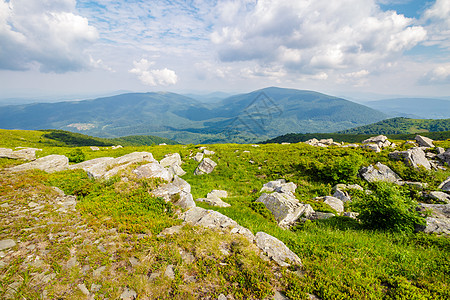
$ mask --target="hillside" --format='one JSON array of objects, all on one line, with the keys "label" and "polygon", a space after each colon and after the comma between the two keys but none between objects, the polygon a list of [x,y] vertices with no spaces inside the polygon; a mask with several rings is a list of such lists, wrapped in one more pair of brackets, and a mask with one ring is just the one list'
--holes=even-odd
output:
[{"label": "hillside", "polygon": [[186,143],[250,142],[259,141],[289,132],[327,132],[346,129],[375,122],[384,119],[385,115],[373,109],[342,99],[310,91],[275,88],[268,88],[245,94],[232,96],[220,101],[206,103],[184,96],[172,93],[134,93],[75,102],[47,103],[0,107],[0,128],[9,129],[61,129],[106,138],[113,138],[128,135],[155,135]]},{"label": "hillside", "polygon": [[[117,149],[102,147],[98,152],[86,147],[78,147],[85,155],[85,160],[106,157],[111,163],[104,167],[104,175],[115,170],[111,177],[90,178],[85,170],[75,168],[48,172],[37,170],[11,172],[7,167],[24,165],[24,161],[0,157],[0,298],[51,299],[134,299],[282,299],[284,295],[291,299],[411,299],[417,295],[426,299],[446,300],[450,298],[449,260],[450,240],[445,233],[435,234],[413,231],[425,218],[415,208],[418,202],[432,209],[450,205],[430,196],[450,174],[448,165],[436,170],[415,169],[387,155],[394,149],[377,153],[361,148],[315,147],[300,143],[287,145],[216,144],[207,146],[208,153],[198,145],[181,145],[126,147]],[[304,220],[299,218],[288,228],[279,226],[274,214],[259,200],[264,194],[279,194],[285,199],[295,197],[297,205],[309,207],[315,212]],[[359,175],[361,169],[379,162],[387,166],[405,181],[425,183],[419,191],[417,185],[369,182]],[[173,180],[160,178],[164,173],[139,178],[137,170],[149,163],[149,151],[158,162],[150,163],[155,168],[164,169],[162,160],[179,156],[180,162],[175,163],[187,173]],[[43,131],[14,131],[14,135],[2,135],[0,147],[33,145],[42,138]],[[201,151],[207,157],[218,164],[209,174],[193,175],[200,163],[192,158]],[[75,148],[41,143],[42,151],[35,152],[40,157],[70,153]],[[217,207],[206,201],[211,190],[227,191],[227,195],[219,197],[231,206]],[[338,207],[323,196],[335,195],[336,189],[342,189],[350,200]],[[179,202],[191,194],[195,206],[181,208]],[[280,179],[285,180],[280,191],[269,192],[267,188]],[[359,219],[344,216],[342,212],[360,212]],[[374,213],[375,222],[366,223],[368,211]],[[367,207],[369,202],[380,206]],[[337,183],[345,184],[333,189]]]},{"label": "hillside", "polygon": [[431,119],[412,119],[400,117],[385,120],[372,124],[366,125],[345,130],[339,131],[336,133],[349,134],[411,134],[418,133],[431,132],[450,131],[450,119],[439,119],[435,120]]},{"label": "hillside", "polygon": [[388,99],[375,101],[365,102],[364,105],[380,111],[392,117],[403,117],[429,119],[445,119],[450,118],[450,100],[425,98],[395,98],[393,99]]}]

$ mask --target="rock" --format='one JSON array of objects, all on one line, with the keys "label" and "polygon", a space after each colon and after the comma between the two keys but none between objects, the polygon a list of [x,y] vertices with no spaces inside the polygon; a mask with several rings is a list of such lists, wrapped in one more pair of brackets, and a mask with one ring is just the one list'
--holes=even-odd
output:
[{"label": "rock", "polygon": [[266,254],[275,261],[278,265],[285,267],[292,265],[301,266],[302,263],[299,257],[294,253],[282,242],[274,237],[267,234],[263,232],[257,232],[255,239],[256,245]]},{"label": "rock", "polygon": [[204,154],[199,152],[192,158],[196,161],[198,162],[202,162],[201,161],[203,158]]},{"label": "rock", "polygon": [[382,135],[377,135],[379,136],[372,137],[367,139],[362,142],[364,144],[376,144],[380,149],[383,148],[388,147],[392,144],[391,143],[386,136]]},{"label": "rock", "polygon": [[191,191],[191,187],[189,183],[183,179],[177,176],[174,176],[174,178],[172,182],[172,184],[179,188],[179,189],[188,193],[192,192]]},{"label": "rock", "polygon": [[271,194],[263,193],[256,201],[264,204],[268,210],[270,210],[274,216],[279,226],[283,227],[287,227],[295,223],[298,218],[302,216],[307,217],[314,212],[312,208],[309,204],[301,204],[292,194],[288,193],[273,193]]},{"label": "rock", "polygon": [[149,281],[153,281],[160,277],[160,273],[151,273],[149,277]]},{"label": "rock", "polygon": [[374,151],[377,153],[381,152],[381,148],[376,144],[365,144],[360,147]]},{"label": "rock", "polygon": [[337,198],[330,196],[323,196],[325,197],[320,197],[318,198],[322,198],[324,203],[327,204],[333,209],[339,213],[342,213],[344,210],[344,205],[343,201]]},{"label": "rock", "polygon": [[431,169],[431,165],[427,158],[426,157],[425,153],[421,148],[417,147],[408,150],[399,152],[400,151],[396,151],[389,154],[389,157],[395,159],[403,159],[406,164],[414,168],[419,168],[419,166],[423,166],[425,169],[429,170]]},{"label": "rock", "polygon": [[260,192],[273,192],[275,191],[281,193],[286,193],[290,192],[290,193],[294,194],[297,187],[293,182],[285,183],[287,182],[283,179],[279,179],[277,180],[271,181],[263,185],[262,190],[261,188]]},{"label": "rock", "polygon": [[437,191],[432,191],[428,194],[424,194],[425,197],[440,201],[445,203],[450,204],[450,195],[446,194],[448,193]]},{"label": "rock", "polygon": [[401,184],[402,185],[406,185],[414,189],[418,190],[422,190],[427,187],[427,183],[415,182],[406,181]]},{"label": "rock", "polygon": [[403,180],[394,172],[387,166],[378,162],[375,166],[371,165],[367,167],[362,167],[359,171],[359,173],[366,181],[371,182],[381,181],[394,183],[398,183]]},{"label": "rock", "polygon": [[315,212],[314,213],[310,215],[307,219],[312,220],[319,220],[328,219],[332,217],[335,217],[335,214],[333,213]]},{"label": "rock", "polygon": [[182,219],[187,222],[191,224],[209,228],[213,228],[220,229],[230,227],[236,227],[239,225],[235,221],[228,217],[218,212],[211,210],[207,210],[199,207],[195,207],[190,209],[182,215]]},{"label": "rock", "polygon": [[12,156],[13,150],[8,148],[0,148],[0,158],[12,158]]},{"label": "rock", "polygon": [[164,276],[168,277],[168,278],[173,280],[174,278],[175,280],[175,274],[173,268],[174,266],[171,264],[167,266],[165,272],[164,271]]},{"label": "rock", "polygon": [[431,217],[440,218],[445,218],[450,219],[450,204],[429,204],[419,203],[419,210],[423,210],[422,211],[427,209],[431,211],[432,212]]},{"label": "rock", "polygon": [[333,197],[334,197],[342,201],[343,202],[351,202],[351,198],[347,192],[342,190],[338,188],[335,188],[335,193],[334,191]]},{"label": "rock", "polygon": [[180,199],[174,203],[175,205],[180,207],[184,209],[189,209],[195,207],[196,207],[196,205],[193,199],[193,197],[191,193],[186,193],[188,192],[181,191],[180,194]]},{"label": "rock", "polygon": [[14,151],[12,149],[4,148],[0,148],[0,158],[20,159],[27,160],[35,160],[36,158],[36,151],[40,151],[43,149],[31,148],[25,148],[20,150]]},{"label": "rock", "polygon": [[204,155],[213,155],[216,153],[213,151],[209,151],[211,150],[204,149],[203,151]]},{"label": "rock", "polygon": [[437,155],[445,153],[445,149],[441,147],[436,147],[436,149]]},{"label": "rock", "polygon": [[160,178],[164,180],[169,182],[173,180],[173,175],[165,168],[158,163],[156,162],[153,162],[146,164],[139,167],[132,171],[135,175],[136,173],[137,178]]},{"label": "rock", "polygon": [[107,266],[102,266],[93,271],[93,276],[96,277],[100,276],[103,271],[105,271],[106,267]]},{"label": "rock", "polygon": [[124,147],[120,145],[116,145],[111,147],[113,150],[116,149],[122,148]]},{"label": "rock", "polygon": [[124,291],[120,296],[119,299],[126,300],[132,300],[137,299],[137,294],[134,290],[127,287],[126,287]]},{"label": "rock", "polygon": [[323,139],[319,140],[319,143],[321,143],[328,146],[331,145],[333,145],[334,142],[332,138],[328,139]]},{"label": "rock", "polygon": [[78,288],[84,295],[89,296],[90,294],[89,290],[87,288],[84,283],[82,284],[78,284],[77,286]]},{"label": "rock", "polygon": [[426,226],[417,229],[426,233],[439,233],[450,234],[450,204],[426,204],[420,203],[417,209],[420,211],[424,211],[427,210],[431,211],[431,216],[426,218]]},{"label": "rock", "polygon": [[93,151],[99,151],[100,149],[100,148],[95,146],[91,146],[90,149]]},{"label": "rock", "polygon": [[344,214],[343,215],[350,218],[355,219],[359,219],[357,218],[359,215],[359,213],[355,212],[344,212]]},{"label": "rock", "polygon": [[162,197],[167,202],[171,201],[176,205],[186,209],[188,208],[195,207],[195,201],[194,203],[191,193],[186,190],[182,188],[190,190],[190,186],[188,188],[180,183],[178,180],[177,183],[170,183],[159,186],[159,187],[151,192],[154,196],[158,197]]},{"label": "rock", "polygon": [[13,167],[8,169],[9,171],[14,172],[18,172],[35,169],[39,169],[49,173],[56,172],[68,169],[69,165],[69,161],[67,157],[63,155],[50,155],[38,159],[34,161]]},{"label": "rock", "polygon": [[450,177],[449,177],[439,185],[438,188],[444,191],[450,191]]},{"label": "rock", "polygon": [[5,240],[0,240],[0,251],[3,250],[14,247],[16,244],[14,240],[10,239],[3,239]]},{"label": "rock", "polygon": [[194,172],[194,175],[198,175],[207,174],[211,173],[217,165],[214,161],[208,158],[204,158],[206,159],[203,159]]},{"label": "rock", "polygon": [[227,197],[227,192],[222,190],[214,190],[207,194],[207,198],[200,198],[195,200],[197,201],[204,202],[212,206],[221,207],[229,207],[230,205],[222,200],[221,197]]},{"label": "rock", "polygon": [[186,172],[181,168],[182,167],[176,164],[172,164],[168,169],[169,173],[173,174],[171,175],[173,176],[177,175],[178,176],[182,176],[186,174]]},{"label": "rock", "polygon": [[195,256],[191,253],[181,250],[180,251],[180,255],[184,263],[188,264],[192,264],[195,260]]},{"label": "rock", "polygon": [[89,160],[76,164],[69,166],[69,169],[82,169],[85,171],[86,171],[90,168],[98,164],[105,164],[110,161],[114,160],[114,158],[112,157],[100,157],[102,158],[97,158]]},{"label": "rock", "polygon": [[276,291],[274,295],[273,300],[289,300],[289,298],[287,297],[282,293],[278,291]]},{"label": "rock", "polygon": [[210,197],[227,198],[228,196],[228,195],[227,191],[223,190],[212,190],[211,192],[207,194],[208,199]]},{"label": "rock", "polygon": [[423,147],[432,148],[434,147],[433,140],[427,137],[422,136],[418,135],[416,135],[415,139],[417,142],[419,146]]},{"label": "rock", "polygon": [[102,286],[94,283],[92,283],[91,286],[90,290],[94,293],[99,291],[100,290]]},{"label": "rock", "polygon": [[133,256],[134,257],[131,257],[128,259],[132,267],[134,267],[134,268],[140,265],[139,259],[137,259],[137,258]]},{"label": "rock", "polygon": [[174,225],[176,226],[171,226],[173,227],[163,229],[158,235],[158,237],[164,237],[168,235],[172,235],[176,233],[179,233],[180,231],[183,227],[183,225]]},{"label": "rock", "polygon": [[220,294],[217,299],[218,300],[227,300],[227,298],[224,294]]},{"label": "rock", "polygon": [[181,157],[179,153],[171,153],[173,154],[168,154],[164,156],[164,158],[160,161],[160,165],[164,167],[168,167],[174,165],[178,165],[179,167],[182,163]]}]

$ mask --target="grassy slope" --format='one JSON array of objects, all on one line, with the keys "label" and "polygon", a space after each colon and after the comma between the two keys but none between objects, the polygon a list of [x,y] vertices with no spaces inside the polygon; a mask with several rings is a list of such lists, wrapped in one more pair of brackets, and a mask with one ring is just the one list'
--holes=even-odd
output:
[{"label": "grassy slope", "polygon": [[[224,145],[209,145],[208,149],[217,153],[211,158],[219,164],[212,174],[197,176],[191,175],[198,163],[188,159],[189,155],[197,151],[198,146],[170,146],[130,147],[114,150],[86,151],[86,159],[102,156],[118,156],[134,151],[151,151],[158,160],[169,152],[179,152],[184,160],[183,168],[188,172],[183,178],[191,184],[194,198],[204,197],[213,189],[226,189],[230,196],[225,200],[233,206],[217,210],[231,217],[254,232],[264,231],[279,238],[301,257],[304,266],[299,277],[283,271],[284,281],[276,280],[268,275],[260,278],[248,272],[249,260],[240,271],[233,263],[230,268],[244,276],[248,289],[231,288],[236,278],[225,278],[221,272],[231,271],[217,269],[217,261],[201,256],[193,271],[196,275],[201,274],[204,266],[210,264],[211,277],[207,280],[223,280],[224,291],[236,294],[248,292],[256,298],[264,291],[264,283],[278,284],[293,299],[304,297],[306,292],[315,294],[324,299],[448,299],[450,288],[450,260],[448,256],[450,245],[448,238],[420,234],[408,235],[364,230],[350,220],[343,218],[335,222],[314,222],[292,231],[281,229],[267,217],[267,211],[255,209],[252,203],[260,195],[259,191],[263,184],[272,179],[284,178],[297,184],[296,196],[300,201],[310,203],[318,210],[327,211],[330,207],[313,201],[313,197],[330,194],[332,186],[339,182],[357,183],[367,187],[356,175],[360,166],[379,161],[387,164],[406,180],[427,182],[431,190],[450,175],[449,171],[428,172],[424,171],[414,172],[402,163],[389,160],[385,151],[378,154],[360,149],[315,148],[302,144],[280,145],[269,144],[258,146],[228,144]],[[89,219],[93,214],[97,219],[110,218],[108,222],[122,227],[122,231],[148,231],[156,233],[161,227],[146,223],[135,228],[135,211],[126,209],[132,199],[117,186],[113,193],[110,186],[96,186],[99,195],[109,191],[112,197],[97,197],[94,192],[80,200],[79,207],[83,215]],[[53,175],[40,174],[42,181],[65,188],[69,192],[68,186],[90,181],[74,176],[73,171]],[[192,249],[196,239],[204,240],[212,237],[204,233],[196,238],[192,233],[184,240],[180,237],[170,240],[171,248],[175,246]],[[159,247],[166,250],[165,242],[157,243],[158,239],[151,238],[133,247],[148,249],[151,244],[153,251]],[[165,286],[161,283],[161,290],[178,289],[185,294],[190,290],[177,281]],[[69,148],[61,147],[44,148],[43,154],[68,152]],[[176,255],[164,252],[160,255],[164,261],[176,261]],[[271,273],[253,257],[249,263],[257,264],[263,274]],[[205,287],[206,281],[200,281],[192,288]],[[161,262],[154,262],[149,268],[161,268]],[[418,193],[411,191],[412,196],[419,197]],[[86,189],[95,190],[88,183]],[[171,222],[169,215],[164,219]],[[30,138],[37,138],[30,133]]]}]

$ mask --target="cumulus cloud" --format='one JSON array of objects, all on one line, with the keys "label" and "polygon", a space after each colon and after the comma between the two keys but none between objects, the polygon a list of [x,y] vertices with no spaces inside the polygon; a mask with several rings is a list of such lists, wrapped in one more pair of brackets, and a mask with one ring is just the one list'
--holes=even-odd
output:
[{"label": "cumulus cloud", "polygon": [[88,23],[88,19],[76,14],[76,0],[0,0],[0,69],[15,70],[26,70],[36,66],[43,72],[56,72],[60,73],[85,69],[90,63],[90,59],[85,50],[98,39],[98,31]]},{"label": "cumulus cloud", "polygon": [[449,40],[450,32],[450,0],[436,0],[436,2],[432,5],[423,13],[422,20],[425,24],[426,28],[429,33],[429,37],[425,45],[435,45],[446,48],[450,48],[450,38]]},{"label": "cumulus cloud", "polygon": [[423,76],[421,82],[427,84],[449,84],[450,82],[450,64],[444,64],[435,67],[431,70],[425,74]]},{"label": "cumulus cloud", "polygon": [[151,86],[164,85],[162,86],[172,85],[176,84],[178,79],[176,73],[172,70],[166,68],[162,69],[154,69],[150,68],[154,65],[154,62],[151,62],[143,58],[139,61],[134,61],[134,68],[128,71],[131,73],[136,74],[141,82],[147,85]]},{"label": "cumulus cloud", "polygon": [[221,13],[218,18],[219,21],[211,35],[212,42],[217,46],[219,57],[222,61],[256,61],[263,65],[271,64],[281,66],[292,72],[320,74],[327,70],[375,68],[381,63],[385,64],[397,58],[405,51],[415,46],[426,38],[426,31],[423,27],[414,25],[414,20],[392,11],[382,11],[374,0],[338,0],[334,1],[322,0],[309,1],[305,0],[261,0],[257,1],[241,0],[239,1],[225,1],[221,3],[222,11],[226,11],[234,17],[227,18]]}]

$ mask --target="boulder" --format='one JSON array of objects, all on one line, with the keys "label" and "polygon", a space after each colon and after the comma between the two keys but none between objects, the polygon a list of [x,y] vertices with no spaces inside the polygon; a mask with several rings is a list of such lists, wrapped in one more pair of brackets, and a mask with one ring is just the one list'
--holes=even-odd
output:
[{"label": "boulder", "polygon": [[440,201],[445,203],[450,204],[450,195],[444,192],[437,191],[433,191],[428,194],[423,195],[425,196],[425,197]]},{"label": "boulder", "polygon": [[349,194],[344,190],[342,190],[338,188],[334,188],[335,192],[334,191],[333,197],[334,197],[342,201],[343,202],[350,202],[351,200],[351,198]]},{"label": "boulder", "polygon": [[310,217],[307,218],[310,220],[321,220],[328,219],[335,216],[335,214],[331,213],[319,212],[315,211]]},{"label": "boulder", "polygon": [[211,173],[217,165],[218,164],[209,158],[204,158],[206,159],[203,159],[194,172],[194,175],[198,175],[207,174]]},{"label": "boulder", "polygon": [[99,151],[100,149],[100,148],[96,146],[92,146],[89,148],[93,151]]},{"label": "boulder", "polygon": [[371,150],[376,152],[377,153],[381,152],[381,148],[376,144],[365,144],[360,147]]},{"label": "boulder", "polygon": [[230,205],[222,200],[221,198],[226,198],[227,196],[227,192],[222,190],[214,190],[209,193],[208,193],[206,198],[200,198],[195,200],[197,201],[204,202],[212,206],[221,207],[229,207]]},{"label": "boulder", "polygon": [[438,188],[444,191],[450,192],[450,177],[449,177],[439,185]]},{"label": "boulder", "polygon": [[418,211],[424,211],[426,210],[431,211],[431,216],[426,218],[426,226],[418,229],[426,233],[439,233],[450,234],[450,204],[425,204],[421,203],[418,207]]},{"label": "boulder", "polygon": [[400,160],[404,160],[405,163],[410,166],[417,169],[420,166],[422,166],[428,170],[432,169],[431,168],[431,164],[426,157],[425,153],[420,147],[416,147],[405,151],[396,151],[389,154],[389,157],[395,159]]},{"label": "boulder", "polygon": [[100,157],[102,158],[97,158],[89,160],[69,166],[69,169],[82,169],[85,171],[94,166],[100,164],[106,164],[110,161],[114,160],[114,158],[112,157]]},{"label": "boulder", "polygon": [[371,165],[367,167],[363,167],[359,170],[359,174],[360,174],[362,178],[369,182],[383,181],[386,182],[397,183],[397,184],[403,180],[393,171],[387,166],[378,162],[375,166]]},{"label": "boulder", "polygon": [[327,204],[333,209],[339,213],[342,213],[344,210],[344,205],[343,201],[335,197],[329,196],[325,196],[323,197],[316,197],[315,200],[320,200]]},{"label": "boulder", "polygon": [[227,191],[223,190],[212,190],[211,192],[207,194],[207,198],[211,197],[226,198],[228,197],[228,195]]},{"label": "boulder", "polygon": [[8,148],[0,148],[0,158],[12,158],[11,155],[12,157],[13,150]]},{"label": "boulder", "polygon": [[186,192],[189,193],[191,192],[191,187],[189,183],[183,179],[177,176],[174,176],[174,178],[172,182],[172,184],[176,186],[181,190]]},{"label": "boulder", "polygon": [[297,187],[293,182],[285,183],[287,182],[283,179],[279,179],[277,180],[271,181],[263,185],[262,190],[261,188],[260,192],[273,192],[286,193],[290,192],[290,193],[294,194]]},{"label": "boulder", "polygon": [[427,137],[422,136],[418,135],[416,135],[415,139],[417,142],[419,146],[423,147],[432,148],[434,147],[433,140]]},{"label": "boulder", "polygon": [[191,193],[191,187],[186,181],[182,179],[177,176],[175,176],[174,180],[171,182],[160,186],[151,192],[154,196],[158,197],[162,197],[166,202],[172,201],[174,205],[178,206],[184,209],[188,209],[192,208],[196,206]]},{"label": "boulder", "polygon": [[181,157],[179,153],[171,153],[173,154],[168,154],[164,156],[164,158],[160,161],[160,165],[164,167],[169,167],[173,165],[176,165],[181,166],[182,162]]},{"label": "boulder", "polygon": [[0,148],[0,158],[21,159],[25,160],[29,160],[31,161],[36,159],[36,151],[41,151],[41,149],[33,148],[26,148],[14,151],[12,149],[4,148]]},{"label": "boulder", "polygon": [[260,202],[264,204],[268,210],[270,210],[274,216],[279,226],[283,227],[287,227],[295,223],[299,217],[303,216],[307,218],[310,215],[315,211],[312,208],[309,204],[301,204],[292,194],[288,193],[279,193],[275,192],[270,194],[264,193],[255,201]]},{"label": "boulder", "polygon": [[198,152],[193,158],[195,161],[200,162],[202,161],[204,154],[199,152]]},{"label": "boulder", "polygon": [[239,226],[235,221],[228,217],[218,212],[211,210],[207,210],[199,207],[195,207],[190,209],[182,215],[182,219],[186,222],[191,224],[214,229],[219,229],[231,227],[232,228]]},{"label": "boulder", "polygon": [[178,206],[184,209],[189,209],[195,207],[196,207],[196,205],[193,199],[193,198],[192,194],[184,191],[180,191],[179,196],[180,194],[179,200],[174,203],[174,205]]},{"label": "boulder", "polygon": [[174,164],[168,167],[168,171],[174,176],[176,175],[178,176],[182,176],[186,174],[186,172],[182,169],[180,165]]},{"label": "boulder", "polygon": [[441,147],[436,147],[436,151],[438,155],[441,154],[445,153],[445,149]]},{"label": "boulder", "polygon": [[364,144],[376,144],[380,149],[385,147],[389,147],[391,144],[391,143],[386,136],[382,135],[377,135],[379,136],[372,137],[367,139],[362,142]]},{"label": "boulder", "polygon": [[445,164],[445,163],[450,166],[450,149],[447,149],[446,151],[437,155],[438,158]]},{"label": "boulder", "polygon": [[276,238],[266,233],[262,232],[257,232],[255,239],[256,245],[270,258],[274,260],[278,265],[285,267],[292,265],[298,266],[302,266],[302,263],[299,257],[293,252],[282,242]]},{"label": "boulder", "polygon": [[49,173],[54,172],[60,171],[68,169],[69,165],[69,161],[67,157],[63,155],[50,155],[38,159],[34,161],[13,167],[7,170],[14,172],[19,172],[34,169],[39,169]]},{"label": "boulder", "polygon": [[213,155],[216,153],[213,151],[209,151],[211,150],[204,149],[203,151],[204,155]]},{"label": "boulder", "polygon": [[169,170],[160,165],[158,162],[153,162],[146,164],[139,167],[132,171],[139,178],[160,178],[169,182],[173,179],[173,175],[169,172]]}]

